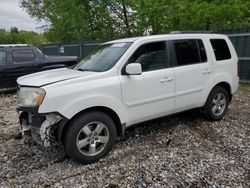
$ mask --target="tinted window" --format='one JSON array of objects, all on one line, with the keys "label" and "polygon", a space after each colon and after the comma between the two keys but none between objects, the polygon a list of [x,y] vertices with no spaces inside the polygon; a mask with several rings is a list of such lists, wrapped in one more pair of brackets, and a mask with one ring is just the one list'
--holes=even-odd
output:
[{"label": "tinted window", "polygon": [[23,62],[32,61],[36,58],[35,57],[33,50],[27,49],[23,49],[25,50],[13,50],[12,55],[13,61],[18,63],[19,62]]},{"label": "tinted window", "polygon": [[202,41],[200,40],[190,39],[192,40],[178,40],[174,41],[174,46],[176,54],[177,62],[177,66],[192,64],[203,62],[206,62],[207,60],[206,52]]},{"label": "tinted window", "polygon": [[4,65],[6,61],[6,51],[0,51],[0,65]]},{"label": "tinted window", "polygon": [[210,42],[211,42],[215,55],[217,61],[222,60],[231,59],[231,56],[230,51],[226,42],[224,39],[211,39]]},{"label": "tinted window", "polygon": [[142,71],[148,71],[166,68],[166,43],[164,42],[154,42],[156,43],[151,43],[143,45],[136,50],[129,60],[129,63],[140,63],[142,66]]}]

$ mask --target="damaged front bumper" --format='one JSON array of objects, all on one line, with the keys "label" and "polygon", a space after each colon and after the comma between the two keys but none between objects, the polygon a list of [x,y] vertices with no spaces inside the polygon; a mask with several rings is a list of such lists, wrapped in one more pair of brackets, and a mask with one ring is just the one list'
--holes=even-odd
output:
[{"label": "damaged front bumper", "polygon": [[16,110],[19,112],[19,116],[20,124],[22,131],[22,135],[24,135],[30,132],[32,136],[35,141],[41,145],[45,147],[49,147],[51,143],[51,139],[58,140],[58,136],[61,137],[62,129],[62,128],[65,124],[65,122],[67,122],[66,118],[57,113],[40,114],[38,113],[38,109],[20,109],[20,108]]}]

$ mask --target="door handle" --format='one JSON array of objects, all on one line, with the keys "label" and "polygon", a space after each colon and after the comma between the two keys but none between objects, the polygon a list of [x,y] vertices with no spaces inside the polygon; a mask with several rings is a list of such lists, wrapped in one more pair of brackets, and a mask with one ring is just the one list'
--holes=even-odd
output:
[{"label": "door handle", "polygon": [[203,71],[202,70],[202,74],[208,74],[212,72],[212,70],[211,69],[207,69]]},{"label": "door handle", "polygon": [[161,83],[173,81],[173,78],[172,77],[169,77],[161,79]]}]

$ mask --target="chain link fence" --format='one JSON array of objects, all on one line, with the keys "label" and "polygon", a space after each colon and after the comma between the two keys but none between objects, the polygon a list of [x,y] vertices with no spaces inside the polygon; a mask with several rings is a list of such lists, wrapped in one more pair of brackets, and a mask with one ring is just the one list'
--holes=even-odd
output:
[{"label": "chain link fence", "polygon": [[236,50],[237,54],[239,58],[239,72],[240,80],[243,82],[250,82],[250,32],[248,33],[244,33],[228,34],[228,36],[231,40]]},{"label": "chain link fence", "polygon": [[45,55],[62,56],[76,56],[81,59],[83,58],[93,50],[97,48],[98,46],[104,42],[106,42],[103,40],[98,40],[94,41],[80,41],[79,43],[65,44],[56,44],[42,45],[41,49]]}]

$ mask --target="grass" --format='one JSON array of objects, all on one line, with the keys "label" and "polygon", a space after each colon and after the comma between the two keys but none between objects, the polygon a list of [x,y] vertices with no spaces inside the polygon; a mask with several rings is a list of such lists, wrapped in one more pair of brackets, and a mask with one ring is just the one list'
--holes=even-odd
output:
[{"label": "grass", "polygon": [[250,87],[250,83],[240,83],[240,87],[245,88],[249,88]]}]

